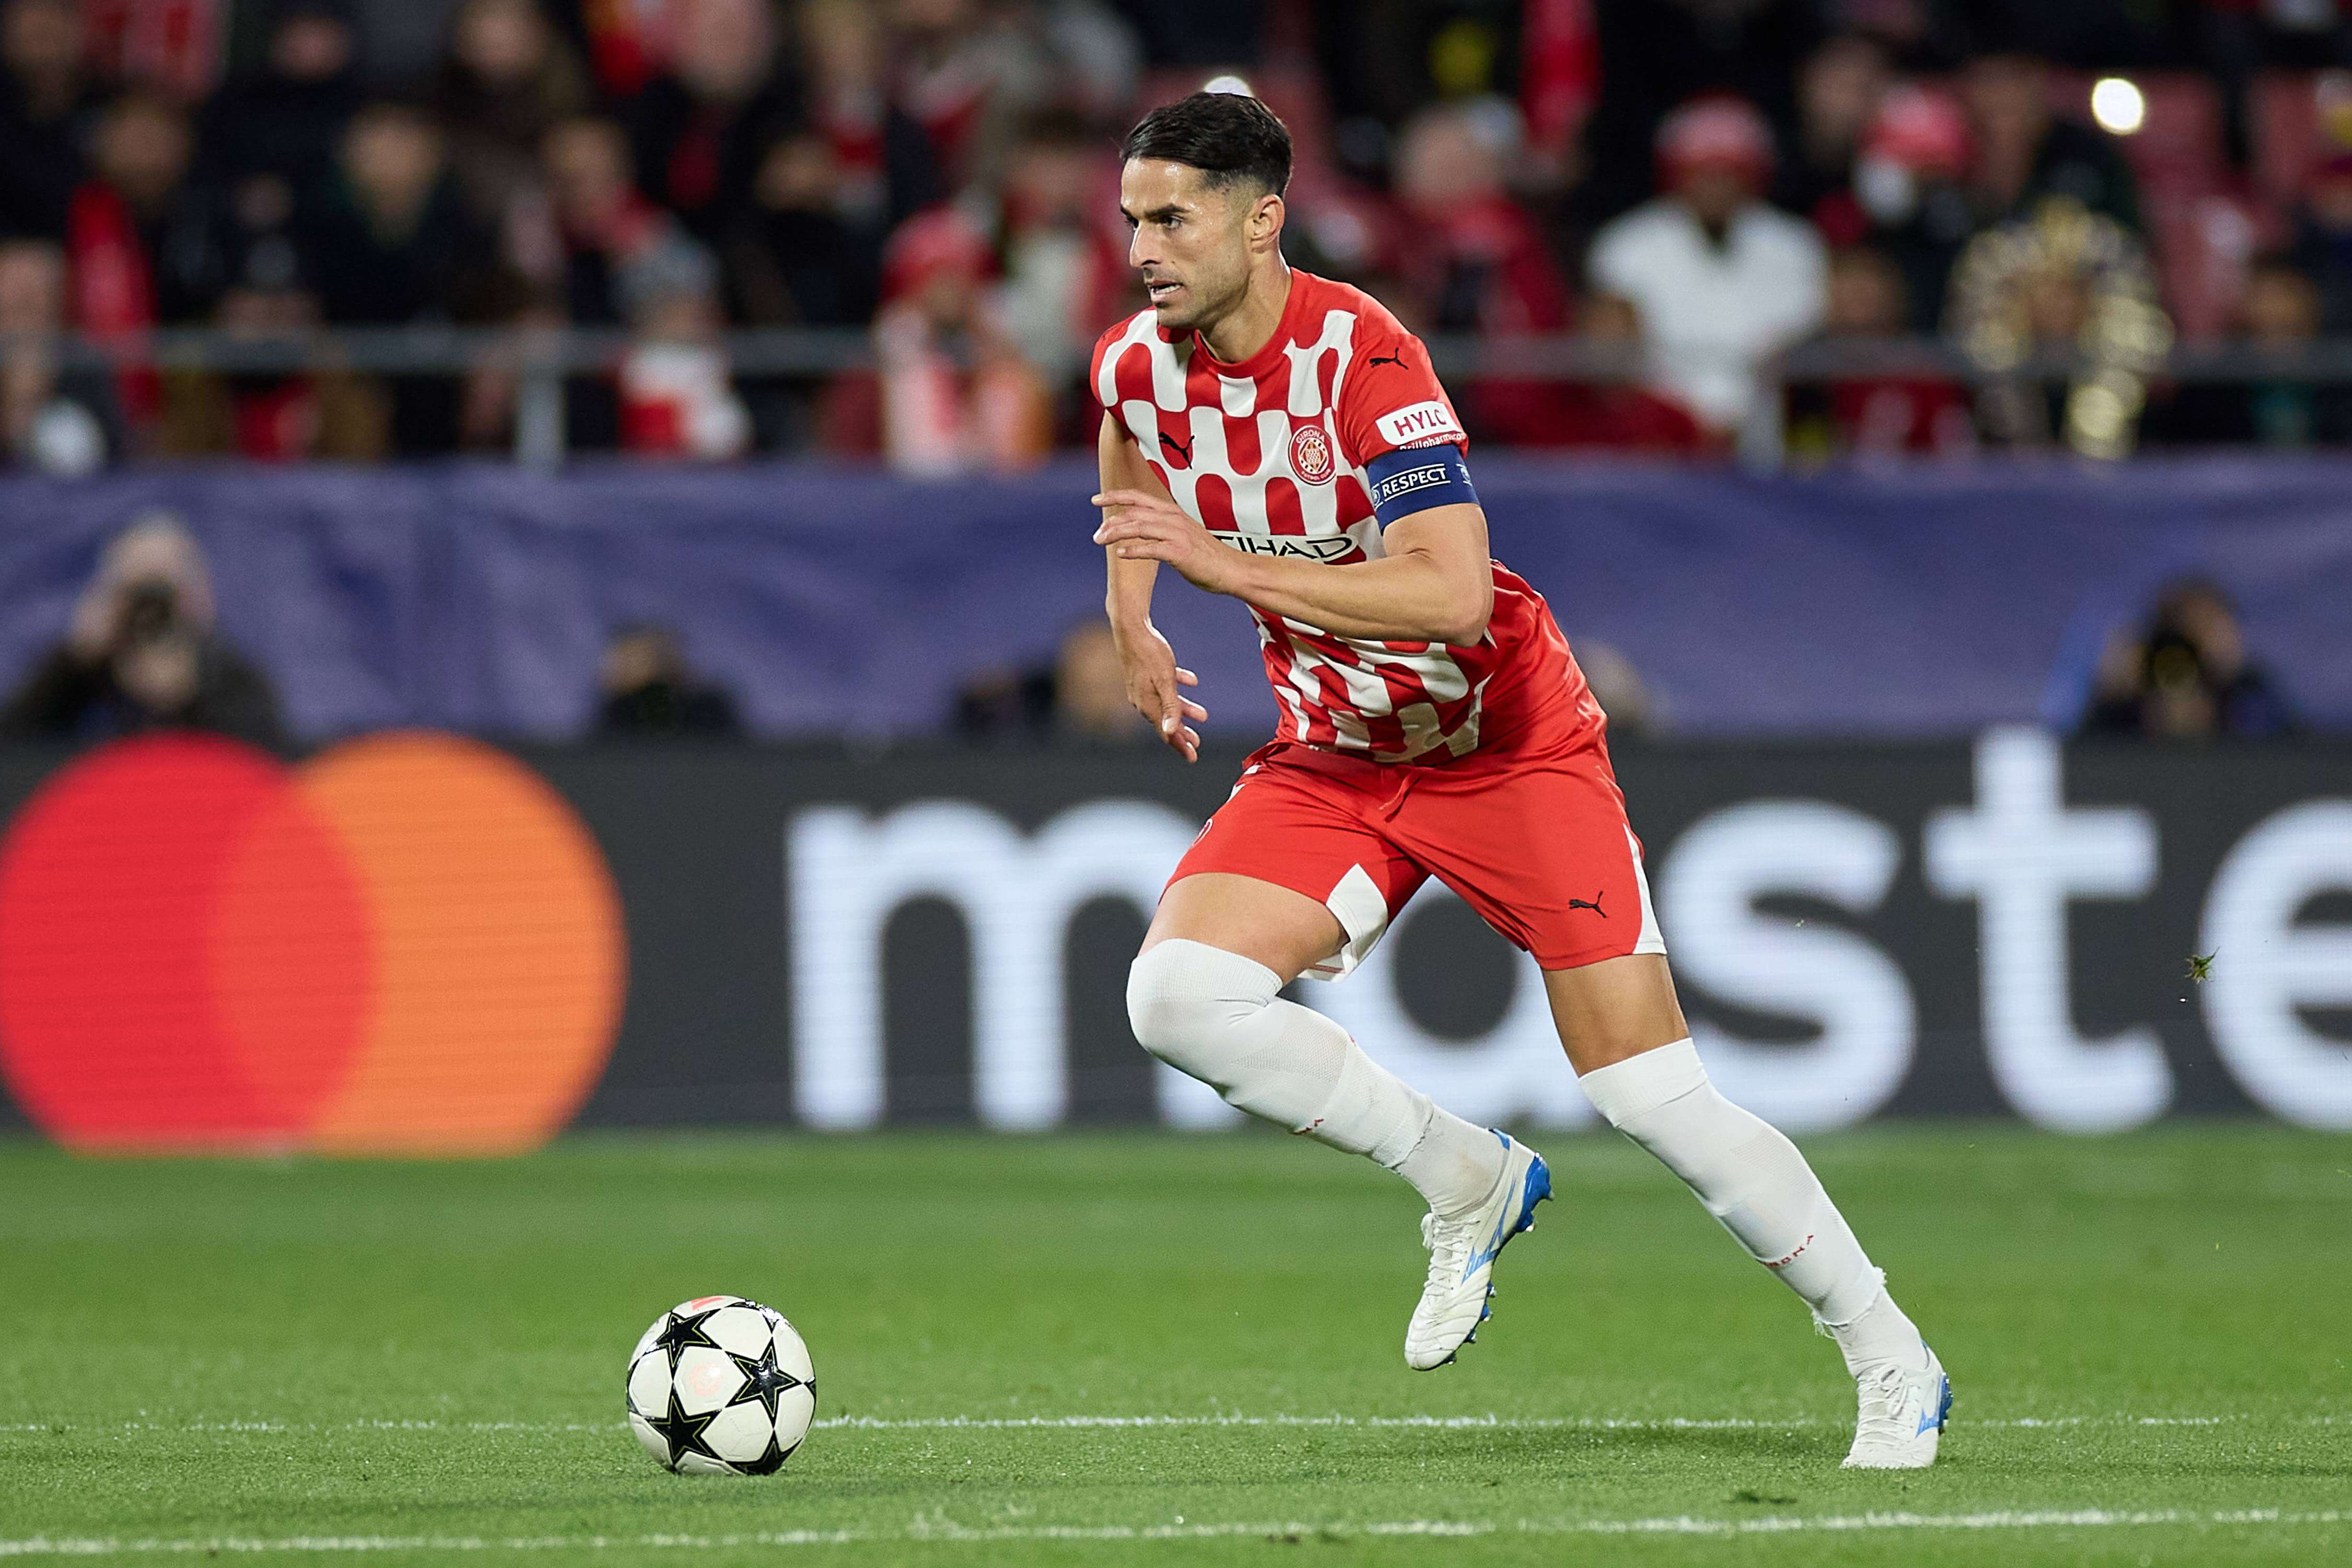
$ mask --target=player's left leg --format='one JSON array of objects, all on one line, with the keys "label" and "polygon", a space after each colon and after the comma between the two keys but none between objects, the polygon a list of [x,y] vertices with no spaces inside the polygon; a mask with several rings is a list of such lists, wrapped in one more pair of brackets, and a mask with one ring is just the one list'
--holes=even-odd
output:
[{"label": "player's left leg", "polygon": [[1843,1352],[1860,1389],[1858,1430],[1848,1464],[1910,1468],[1932,1462],[1948,1397],[1948,1383],[1801,1152],[1781,1133],[1721,1096],[1707,1079],[1679,1007],[1635,842],[1604,751],[1568,739],[1549,746],[1531,742],[1481,767],[1433,778],[1408,802],[1394,829],[1409,851],[1453,886],[1496,929],[1538,961],[1563,1044],[1587,1095],[1608,1121],[1677,1173],[1742,1246],[1799,1294]]},{"label": "player's left leg", "polygon": [[1711,1083],[1692,1044],[1663,953],[1633,953],[1544,974],[1555,1020],[1580,1087],[1607,1121],[1675,1172],[1743,1247],[1807,1303],[1818,1323],[1837,1343],[1858,1386],[1858,1430],[1845,1463],[1855,1468],[1918,1468],[1932,1462],[1949,1403],[1949,1381],[1800,1151],[1781,1132],[1722,1096]]}]

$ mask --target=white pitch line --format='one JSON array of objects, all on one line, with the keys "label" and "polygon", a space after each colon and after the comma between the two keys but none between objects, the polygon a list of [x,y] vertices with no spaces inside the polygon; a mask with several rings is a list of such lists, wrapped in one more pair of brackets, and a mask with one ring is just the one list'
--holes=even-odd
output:
[{"label": "white pitch line", "polygon": [[[1288,1427],[1633,1431],[1733,1430],[1794,1430],[1844,1424],[1815,1418],[1579,1416],[1548,1417],[1455,1415],[1380,1415],[1213,1413],[1176,1414],[892,1417],[845,1415],[818,1418],[816,1429],[877,1430],[1083,1430],[1110,1428],[1245,1428]],[[0,1433],[90,1431],[260,1434],[332,1431],[510,1432],[546,1434],[624,1430],[625,1422],[447,1421],[431,1418],[364,1418],[339,1423],[290,1422],[257,1419],[176,1422],[134,1421],[79,1427],[71,1423],[26,1422],[0,1424]],[[2141,1415],[2114,1414],[1962,1419],[1961,1425],[1978,1429],[2038,1429],[2095,1426],[2194,1428],[2257,1422],[2327,1426],[2352,1423],[2352,1415],[2269,1415],[2242,1413],[2191,1415]]]},{"label": "white pitch line", "polygon": [[[1394,1416],[1215,1414],[1197,1415],[1173,1415],[894,1418],[848,1415],[822,1418],[814,1424],[819,1427],[888,1430],[1150,1428],[1154,1427],[1333,1427],[1553,1430],[1784,1430],[1847,1424],[1808,1417],[1769,1419],[1739,1417],[1507,1417],[1495,1415],[1415,1415]],[[1969,1427],[2032,1429],[2098,1425],[2150,1426],[2211,1426],[2244,1422],[2281,1421],[2313,1426],[2336,1426],[2352,1418],[2332,1415],[2273,1417],[2247,1414],[2183,1416],[2141,1416],[2121,1414],[1962,1420]]]},{"label": "white pitch line", "polygon": [[717,1535],[655,1534],[626,1536],[341,1536],[134,1538],[37,1537],[0,1541],[0,1558],[174,1554],[437,1552],[634,1550],[712,1551],[874,1543],[983,1544],[1024,1542],[1161,1542],[1241,1537],[1298,1538],[1646,1535],[1732,1536],[1763,1534],[2181,1527],[2191,1529],[2329,1526],[2352,1522],[2352,1510],[2296,1511],[2262,1508],[2211,1510],[2079,1509],[1935,1514],[1885,1510],[1850,1515],[1708,1518],[1686,1515],[1627,1519],[1327,1521],[1319,1522],[1179,1522],[1147,1525],[965,1526],[942,1518],[919,1518],[899,1531],[812,1530]]},{"label": "white pitch line", "polygon": [[1038,1430],[1121,1428],[1282,1427],[1548,1430],[1687,1430],[1793,1428],[1821,1425],[1811,1418],[1785,1419],[1665,1417],[1505,1417],[1495,1415],[1242,1415],[1212,1414],[1192,1415],[1178,1415],[889,1418],[847,1415],[820,1419],[814,1426],[857,1430]]}]

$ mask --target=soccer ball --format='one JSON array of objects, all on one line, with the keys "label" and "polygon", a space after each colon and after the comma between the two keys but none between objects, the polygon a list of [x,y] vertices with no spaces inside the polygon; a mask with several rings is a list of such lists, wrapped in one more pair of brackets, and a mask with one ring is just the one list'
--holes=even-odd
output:
[{"label": "soccer ball", "polygon": [[765,1475],[776,1472],[801,1444],[813,1420],[814,1403],[814,1372],[806,1346],[788,1321],[772,1309],[733,1295],[715,1295],[690,1300],[665,1313],[642,1335],[630,1357],[626,1384],[628,1423],[635,1436],[656,1460],[675,1472]]}]

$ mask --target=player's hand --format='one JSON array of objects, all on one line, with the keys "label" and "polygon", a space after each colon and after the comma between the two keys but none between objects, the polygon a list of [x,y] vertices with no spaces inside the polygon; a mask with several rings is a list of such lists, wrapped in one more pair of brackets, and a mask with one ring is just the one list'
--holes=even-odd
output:
[{"label": "player's hand", "polygon": [[1198,586],[1213,593],[1234,593],[1246,557],[1218,541],[1202,525],[1163,497],[1131,489],[1111,489],[1092,497],[1092,503],[1102,509],[1105,520],[1093,537],[1118,559],[1157,561],[1167,564]]},{"label": "player's hand", "polygon": [[1123,633],[1114,628],[1114,640],[1125,668],[1129,701],[1152,724],[1156,734],[1188,763],[1197,762],[1200,736],[1187,721],[1206,721],[1206,708],[1182,695],[1180,688],[1198,685],[1197,675],[1176,665],[1171,647],[1158,630],[1147,625],[1139,631]]}]

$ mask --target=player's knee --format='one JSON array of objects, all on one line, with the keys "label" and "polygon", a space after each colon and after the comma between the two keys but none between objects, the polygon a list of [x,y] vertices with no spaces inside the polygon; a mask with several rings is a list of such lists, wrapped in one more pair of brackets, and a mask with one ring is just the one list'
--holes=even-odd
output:
[{"label": "player's knee", "polygon": [[1139,955],[1130,967],[1127,994],[1128,1015],[1136,1039],[1152,1055],[1198,1077],[1205,1063],[1223,1054],[1226,1038],[1273,1001],[1279,989],[1279,976],[1252,960],[1199,942],[1178,939],[1160,942]]},{"label": "player's knee", "polygon": [[1585,1073],[1579,1079],[1579,1086],[1610,1125],[1639,1140],[1639,1131],[1656,1112],[1668,1105],[1708,1093],[1712,1087],[1692,1044],[1685,1039]]},{"label": "player's knee", "polygon": [[1713,1210],[1712,1194],[1726,1187],[1738,1173],[1802,1161],[1793,1145],[1772,1127],[1722,1096],[1712,1083],[1690,1042],[1679,1041],[1584,1075],[1579,1084],[1610,1124],[1654,1154],[1696,1188]]},{"label": "player's knee", "polygon": [[1137,1042],[1157,1058],[1167,1060],[1176,1042],[1191,1032],[1195,1002],[1173,981],[1163,955],[1168,945],[1164,943],[1142,952],[1130,966],[1126,996],[1129,1021]]}]

